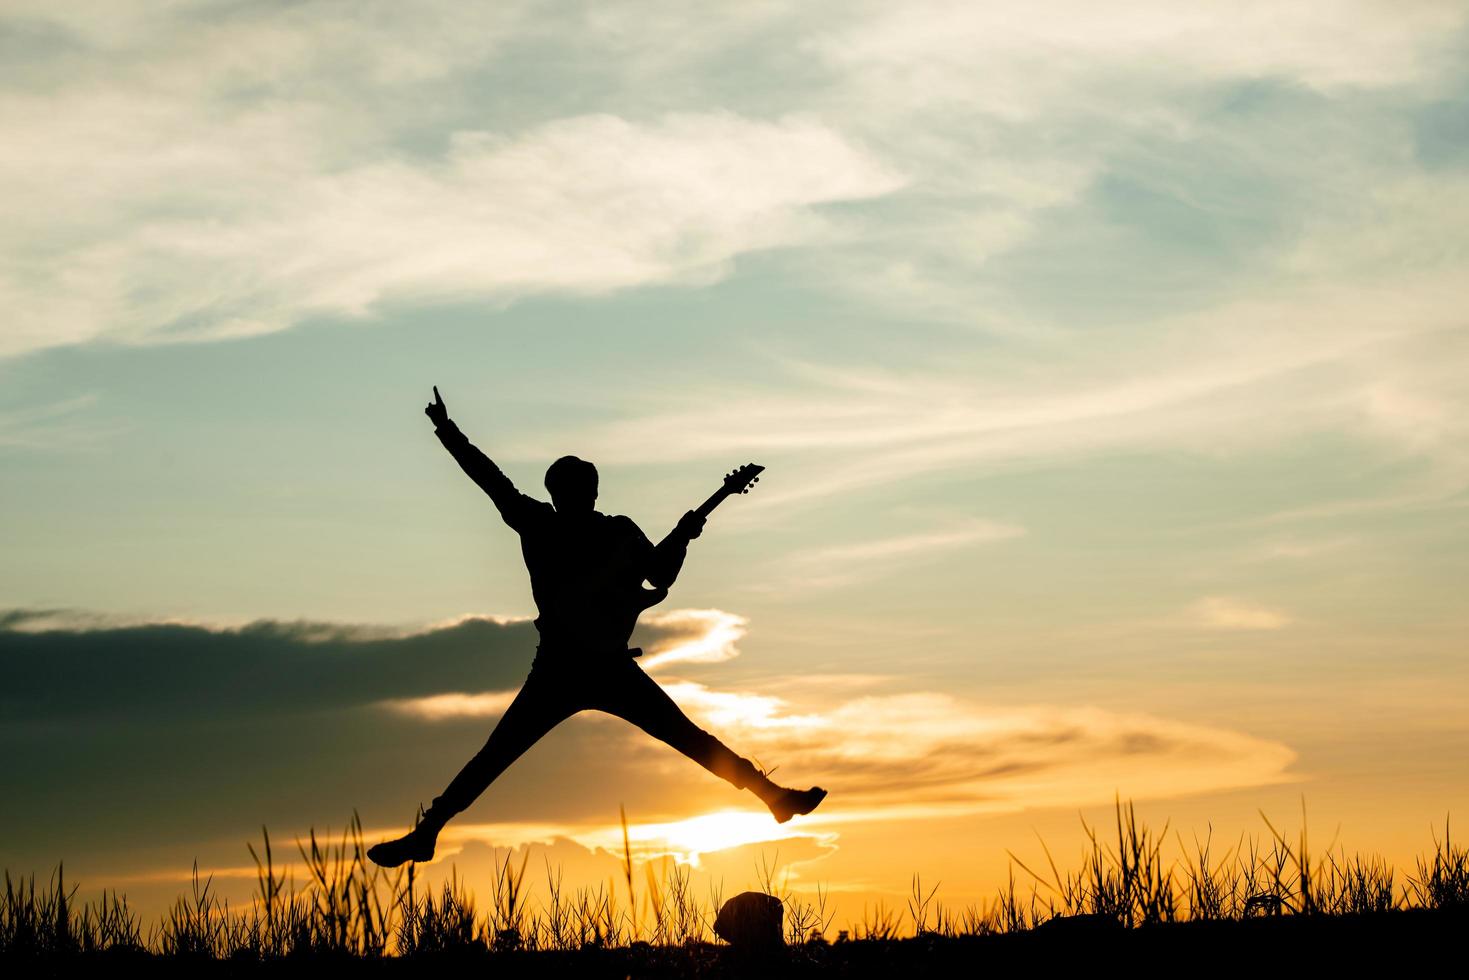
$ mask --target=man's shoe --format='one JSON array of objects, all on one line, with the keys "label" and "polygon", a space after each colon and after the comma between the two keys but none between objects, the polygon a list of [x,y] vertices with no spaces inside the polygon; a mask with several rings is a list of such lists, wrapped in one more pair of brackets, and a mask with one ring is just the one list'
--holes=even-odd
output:
[{"label": "man's shoe", "polygon": [[804,791],[787,789],[765,802],[779,823],[786,823],[792,816],[810,813],[820,804],[828,792],[820,787],[813,787]]},{"label": "man's shoe", "polygon": [[367,855],[374,863],[387,868],[397,867],[408,861],[425,862],[433,858],[435,850],[437,833],[433,828],[421,824],[411,832],[398,839],[380,843],[368,849]]}]

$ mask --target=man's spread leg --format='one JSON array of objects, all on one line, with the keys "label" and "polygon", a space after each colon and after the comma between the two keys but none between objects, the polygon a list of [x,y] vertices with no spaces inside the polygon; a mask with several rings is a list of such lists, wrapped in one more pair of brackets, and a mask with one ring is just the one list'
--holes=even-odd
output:
[{"label": "man's spread leg", "polygon": [[393,867],[408,861],[425,861],[432,858],[438,834],[452,817],[470,806],[491,783],[538,740],[580,708],[568,691],[544,675],[533,670],[481,749],[459,772],[440,796],[436,797],[413,830],[402,838],[369,848],[368,856],[379,865]]},{"label": "man's spread leg", "polygon": [[599,685],[589,707],[621,717],[676,749],[737,788],[751,790],[766,804],[779,822],[812,811],[826,795],[826,791],[816,787],[803,791],[788,789],[772,782],[749,760],[740,756],[687,717],[666,692],[635,663],[630,660],[618,664],[605,683]]}]

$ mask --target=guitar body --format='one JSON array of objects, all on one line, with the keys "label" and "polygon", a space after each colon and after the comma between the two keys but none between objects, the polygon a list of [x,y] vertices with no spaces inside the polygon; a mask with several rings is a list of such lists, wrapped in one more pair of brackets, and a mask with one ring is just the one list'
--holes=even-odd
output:
[{"label": "guitar body", "polygon": [[[639,584],[635,594],[624,603],[622,631],[624,648],[629,643],[639,617],[643,611],[661,602],[668,594],[668,589],[647,588]],[[642,652],[640,648],[628,648],[633,657],[640,656]]]}]

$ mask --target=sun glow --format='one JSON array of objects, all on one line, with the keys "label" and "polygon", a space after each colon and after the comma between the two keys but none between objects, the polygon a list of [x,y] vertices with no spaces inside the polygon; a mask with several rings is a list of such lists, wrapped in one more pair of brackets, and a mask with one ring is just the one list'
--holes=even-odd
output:
[{"label": "sun glow", "polygon": [[[667,855],[682,863],[698,866],[700,855],[752,844],[806,837],[826,840],[835,838],[834,834],[812,832],[806,829],[775,824],[769,813],[728,809],[699,815],[679,820],[659,823],[629,824],[627,828],[627,843],[634,856],[644,860]],[[586,846],[621,852],[623,845],[621,825],[578,836]]]}]

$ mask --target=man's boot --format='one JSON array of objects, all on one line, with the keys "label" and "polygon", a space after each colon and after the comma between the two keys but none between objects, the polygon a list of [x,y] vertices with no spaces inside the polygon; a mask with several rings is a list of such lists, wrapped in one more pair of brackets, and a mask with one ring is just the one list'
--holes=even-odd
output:
[{"label": "man's boot", "polygon": [[400,838],[378,844],[368,849],[367,856],[375,863],[383,867],[397,867],[408,861],[425,862],[433,859],[438,835],[449,818],[432,805],[421,817],[411,832]]},{"label": "man's boot", "polygon": [[812,787],[806,790],[799,790],[775,786],[775,794],[768,796],[762,795],[762,799],[780,824],[786,822],[793,816],[810,813],[820,804],[827,794],[826,790],[819,787]]},{"label": "man's boot", "polygon": [[827,794],[826,790],[816,786],[804,791],[779,786],[769,779],[758,767],[746,760],[741,760],[743,764],[736,785],[740,788],[748,788],[764,802],[779,823],[785,823],[794,816],[810,813],[820,804]]}]

